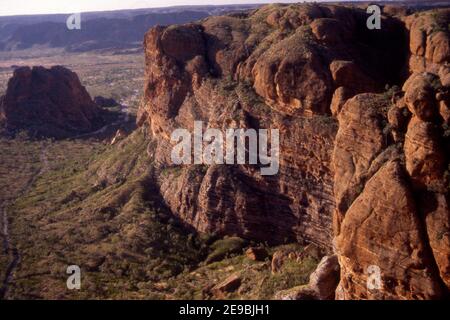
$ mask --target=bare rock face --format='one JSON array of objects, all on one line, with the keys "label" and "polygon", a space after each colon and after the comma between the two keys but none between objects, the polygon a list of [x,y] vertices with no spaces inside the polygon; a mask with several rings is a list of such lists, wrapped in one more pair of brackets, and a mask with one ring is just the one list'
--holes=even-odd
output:
[{"label": "bare rock face", "polygon": [[406,159],[406,168],[411,177],[412,181],[420,187],[432,187],[444,182],[442,178],[446,167],[446,157],[445,152],[441,143],[439,128],[435,124],[428,122],[422,122],[417,118],[413,118],[408,126],[404,147]]},{"label": "bare rock face", "polygon": [[354,96],[354,94],[352,90],[342,86],[338,88],[337,88],[334,93],[332,99],[332,101],[330,107],[331,112],[334,117],[337,117],[346,101],[353,96]]},{"label": "bare rock face", "polygon": [[356,92],[369,92],[375,89],[377,84],[361,70],[359,66],[353,62],[349,61],[335,60],[330,65],[330,70],[334,81],[337,86],[342,87],[352,88]]},{"label": "bare rock face", "polygon": [[440,82],[439,77],[430,73],[415,73],[404,83],[403,89],[405,92],[405,101],[411,113],[424,121],[432,121],[439,113],[438,103],[436,99],[435,88],[436,84]]},{"label": "bare rock face", "polygon": [[[434,74],[412,74],[404,86],[404,96],[395,104],[381,95],[359,95],[347,101],[339,114],[339,130],[336,138],[333,162],[335,169],[335,194],[337,205],[335,216],[335,246],[341,269],[341,280],[335,295],[339,299],[436,299],[448,296],[448,262],[450,258],[448,239],[450,212],[448,208],[448,176],[445,172],[449,164],[448,155],[445,151],[449,142],[442,130],[443,119],[439,115],[435,98],[437,91],[447,91]],[[379,271],[379,286],[370,286],[374,269]],[[352,134],[357,133],[361,144],[355,143]],[[371,135],[364,135],[365,130],[371,131]]]},{"label": "bare rock face", "polygon": [[360,94],[347,101],[338,117],[340,125],[335,141],[335,147],[333,158],[335,176],[334,191],[336,202],[338,215],[335,222],[339,224],[342,219],[342,216],[361,191],[370,169],[376,158],[386,146],[386,139],[383,132],[379,110],[387,103],[380,96],[372,94]]},{"label": "bare rock face", "polygon": [[296,35],[282,40],[267,51],[259,58],[253,68],[254,86],[256,93],[263,97],[268,104],[278,111],[291,114],[298,110],[302,110],[306,113],[327,113],[332,82],[329,73],[324,67],[317,51],[313,46],[304,41],[304,34],[298,33]]},{"label": "bare rock face", "polygon": [[309,283],[306,285],[296,287],[276,293],[274,298],[280,300],[334,300],[335,296],[335,291],[339,281],[339,267],[337,255],[323,257],[315,271],[310,276]]},{"label": "bare rock face", "polygon": [[447,288],[450,288],[450,258],[449,254],[450,242],[450,217],[449,215],[450,209],[449,205],[450,201],[448,196],[439,194],[437,195],[429,195],[425,197],[422,203],[423,210],[426,214],[426,227],[429,238],[430,245],[441,277]]},{"label": "bare rock face", "polygon": [[329,18],[319,18],[314,20],[311,24],[311,28],[314,35],[317,39],[331,45],[336,45],[349,40],[353,37],[349,29],[345,26],[343,22],[337,19]]},{"label": "bare rock face", "polygon": [[94,130],[102,124],[100,110],[94,103],[74,72],[60,66],[56,66],[49,69],[42,67],[24,67],[16,69],[13,76],[9,81],[7,91],[1,102],[0,109],[0,119],[8,131],[27,130],[33,135],[42,136],[64,137]]},{"label": "bare rock face", "polygon": [[[429,254],[426,250],[425,244],[412,193],[406,186],[404,174],[398,162],[392,161],[383,166],[367,183],[362,193],[354,202],[346,214],[336,241],[336,245],[339,249],[342,280],[337,291],[340,298],[347,299],[359,298],[370,299],[378,299],[382,298],[393,299],[429,299],[441,297],[441,289],[439,283],[439,279],[433,271]],[[372,265],[380,267],[383,282],[383,286],[372,291],[367,287],[368,277],[368,268]]]}]

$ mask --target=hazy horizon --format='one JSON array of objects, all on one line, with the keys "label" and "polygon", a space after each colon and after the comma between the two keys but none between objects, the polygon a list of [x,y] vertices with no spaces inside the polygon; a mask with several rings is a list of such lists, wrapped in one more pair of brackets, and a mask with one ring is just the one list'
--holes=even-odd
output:
[{"label": "hazy horizon", "polygon": [[[300,1],[294,0],[272,1],[274,0],[216,0],[213,4],[209,1],[205,0],[132,0],[125,1],[117,0],[43,0],[39,1],[31,0],[15,0],[13,5],[6,5],[6,0],[0,0],[4,4],[0,6],[0,16],[28,15],[49,14],[66,14],[82,12],[107,11],[134,9],[194,5],[221,5],[269,3],[285,3],[308,2],[313,2],[313,0]],[[325,2],[331,0],[319,0],[315,2]],[[365,1],[363,0],[355,0],[358,1]]]}]

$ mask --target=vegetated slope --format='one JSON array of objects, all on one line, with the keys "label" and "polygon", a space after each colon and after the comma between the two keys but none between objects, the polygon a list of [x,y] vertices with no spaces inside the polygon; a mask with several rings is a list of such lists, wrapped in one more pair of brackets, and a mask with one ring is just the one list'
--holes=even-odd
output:
[{"label": "vegetated slope", "polygon": [[[415,13],[395,6],[386,6],[381,30],[369,30],[366,26],[367,15],[364,8],[329,5],[270,5],[251,12],[211,18],[184,26],[154,27],[146,34],[145,45],[147,79],[143,102],[138,118],[138,124],[148,129],[148,139],[157,146],[153,156],[160,193],[168,206],[183,220],[201,232],[216,232],[276,243],[289,239],[317,243],[338,256],[341,274],[336,297],[342,299],[433,299],[447,296],[449,285],[449,136],[449,9],[438,9]],[[174,166],[170,159],[170,134],[174,129],[185,128],[192,131],[195,120],[202,120],[208,128],[276,128],[281,131],[280,172],[274,177],[261,176],[256,166]],[[369,291],[367,284],[369,266],[379,266],[383,286]],[[298,288],[297,297],[305,297],[305,288]]]},{"label": "vegetated slope", "polygon": [[[182,271],[184,266],[191,266],[199,257],[200,248],[195,237],[188,238],[189,232],[169,216],[168,212],[153,205],[155,195],[146,187],[145,172],[150,169],[145,152],[147,145],[140,132],[135,132],[131,137],[116,146],[107,148],[102,144],[84,140],[51,142],[47,149],[47,156],[50,162],[48,171],[40,175],[28,192],[11,204],[9,211],[12,217],[11,233],[12,241],[21,254],[21,261],[14,275],[14,280],[6,298],[116,298],[125,297],[144,298],[145,289],[137,296],[138,283],[152,282],[169,277]],[[73,293],[66,288],[66,268],[73,264],[79,265],[83,271],[83,291]]]},{"label": "vegetated slope", "polygon": [[[261,260],[255,261],[243,254],[245,247],[257,245],[235,237],[221,239],[214,235],[199,235],[196,231],[179,221],[165,206],[154,183],[153,167],[147,153],[152,147],[145,138],[144,132],[140,129],[118,143],[107,146],[103,143],[95,140],[24,141],[18,146],[19,140],[0,140],[1,145],[9,146],[8,152],[13,160],[16,153],[12,150],[15,141],[19,148],[26,143],[29,150],[45,152],[47,169],[42,171],[43,162],[38,159],[27,159],[41,172],[27,189],[16,200],[12,194],[9,206],[11,243],[20,255],[20,261],[7,288],[5,299],[54,299],[117,299],[244,298],[271,298],[277,291],[304,284],[322,256],[321,250],[317,248],[304,250],[299,244],[266,249],[268,254]],[[66,268],[70,265],[79,265],[82,271],[82,290],[69,291],[66,286]],[[214,288],[231,275],[237,276],[242,282],[241,289],[229,293]],[[1,255],[0,268],[3,276],[10,257]],[[271,255],[278,255],[277,271],[272,273]]]}]

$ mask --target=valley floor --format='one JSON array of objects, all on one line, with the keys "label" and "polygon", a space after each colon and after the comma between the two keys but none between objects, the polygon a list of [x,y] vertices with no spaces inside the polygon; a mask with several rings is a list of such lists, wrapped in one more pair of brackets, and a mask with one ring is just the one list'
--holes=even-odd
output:
[{"label": "valley floor", "polygon": [[[0,53],[0,93],[4,92],[15,67],[26,65],[63,65],[76,72],[92,97],[99,96],[115,99],[121,105],[110,110],[123,113],[120,117],[96,132],[63,140],[44,139],[35,141],[22,132],[14,138],[0,137],[0,221],[2,246],[0,256],[0,299],[218,299],[271,299],[276,292],[307,283],[321,256],[318,250],[302,255],[304,248],[297,244],[285,245],[273,248],[264,246],[268,256],[256,262],[245,254],[246,249],[257,244],[235,237],[221,239],[211,235],[200,235],[176,219],[166,207],[152,181],[152,163],[148,156],[148,142],[140,128],[117,144],[109,145],[117,128],[123,127],[129,133],[135,129],[134,120],[140,101],[144,79],[142,74],[143,54],[118,55],[113,52],[70,54],[54,50],[30,50],[12,54]],[[82,289],[73,291],[66,288],[68,265],[80,265],[82,272]],[[221,292],[220,284],[231,277],[239,278],[239,289]],[[272,257],[276,253],[282,257],[278,272],[273,272]]]},{"label": "valley floor", "polygon": [[[267,247],[268,257],[260,261],[251,260],[244,252],[247,247],[256,245],[235,237],[222,239],[196,234],[174,219],[159,201],[151,186],[140,178],[149,169],[145,151],[147,147],[142,133],[139,129],[120,144],[112,146],[104,141],[92,138],[57,141],[48,140],[32,141],[22,135],[12,139],[0,138],[1,158],[0,175],[2,211],[4,219],[2,223],[4,249],[0,256],[0,269],[3,282],[2,289],[6,299],[77,299],[81,298],[172,299],[212,299],[217,298],[240,299],[270,299],[278,291],[307,283],[309,275],[315,268],[320,258],[318,251],[306,255],[301,259],[287,259],[278,272],[272,273],[271,256],[276,252],[303,252],[300,245],[286,245],[274,248]],[[72,292],[66,288],[66,267],[73,264],[80,265],[82,270],[82,290]],[[239,290],[219,295],[213,288],[231,276],[239,277],[241,284]],[[118,171],[127,176],[120,177]]]}]

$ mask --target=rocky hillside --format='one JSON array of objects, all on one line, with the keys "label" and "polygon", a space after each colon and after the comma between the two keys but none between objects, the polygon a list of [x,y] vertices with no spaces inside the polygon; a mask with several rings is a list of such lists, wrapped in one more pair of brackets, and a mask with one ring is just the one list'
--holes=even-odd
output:
[{"label": "rocky hillside", "polygon": [[[150,143],[147,151],[154,163],[156,184],[163,199],[173,213],[200,232],[237,235],[248,239],[278,243],[292,240],[320,245],[337,256],[341,270],[336,295],[337,299],[429,299],[447,297],[450,288],[449,157],[449,91],[450,80],[449,8],[411,13],[401,8],[385,6],[380,30],[369,30],[366,26],[367,15],[364,9],[343,6],[306,5],[270,5],[251,12],[210,18],[193,24],[153,28],[145,35],[146,76],[145,97],[138,116],[138,124],[145,128]],[[195,120],[202,120],[209,128],[272,128],[280,130],[280,172],[274,176],[261,176],[257,166],[200,165],[174,166],[170,158],[171,147],[170,136],[174,129],[185,128],[192,131]],[[371,265],[381,269],[382,286],[372,290],[367,289],[368,269]],[[299,287],[297,297],[310,288]]]},{"label": "rocky hillside", "polygon": [[42,67],[22,67],[15,70],[13,76],[9,81],[6,94],[0,98],[0,125],[9,132],[24,130],[36,136],[49,136],[58,138],[92,131],[99,128],[103,123],[101,115],[101,109],[95,104],[75,73],[61,66],[56,66],[49,69]]}]

